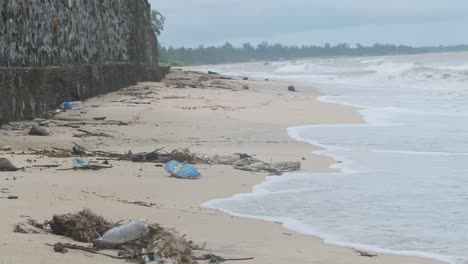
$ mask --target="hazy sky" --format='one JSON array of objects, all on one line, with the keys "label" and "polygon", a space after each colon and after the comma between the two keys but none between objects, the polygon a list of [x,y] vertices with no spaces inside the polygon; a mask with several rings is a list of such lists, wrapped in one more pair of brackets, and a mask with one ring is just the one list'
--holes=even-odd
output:
[{"label": "hazy sky", "polygon": [[234,44],[240,44],[246,42],[257,43],[263,40],[291,44],[314,44],[347,42],[351,44],[359,43],[367,45],[375,42],[417,45],[415,46],[429,45],[468,44],[468,0],[275,0],[150,0],[153,9],[160,10],[166,17],[166,27],[159,40],[165,45],[186,46],[222,44],[228,41]]}]

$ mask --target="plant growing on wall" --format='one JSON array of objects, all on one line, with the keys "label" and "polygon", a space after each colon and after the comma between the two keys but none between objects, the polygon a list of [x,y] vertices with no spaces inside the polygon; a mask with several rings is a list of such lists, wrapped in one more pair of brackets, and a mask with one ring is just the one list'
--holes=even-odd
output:
[{"label": "plant growing on wall", "polygon": [[152,29],[159,35],[164,28],[165,18],[160,12],[156,10],[151,10]]}]

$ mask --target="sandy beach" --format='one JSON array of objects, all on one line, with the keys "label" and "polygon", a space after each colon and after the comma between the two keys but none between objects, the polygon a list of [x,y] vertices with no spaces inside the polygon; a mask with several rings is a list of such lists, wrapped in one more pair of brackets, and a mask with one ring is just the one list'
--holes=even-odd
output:
[{"label": "sandy beach", "polygon": [[[87,208],[114,221],[142,218],[175,229],[197,243],[206,243],[206,250],[226,257],[254,257],[253,260],[235,263],[320,263],[324,264],[353,263],[439,263],[428,259],[379,254],[375,257],[363,257],[352,249],[328,245],[318,238],[298,234],[282,228],[280,224],[232,217],[217,211],[201,208],[200,204],[210,200],[250,191],[254,185],[261,183],[268,174],[235,170],[232,166],[199,164],[202,176],[199,180],[182,180],[170,177],[164,170],[152,163],[134,163],[126,161],[111,161],[113,168],[99,171],[61,171],[54,168],[47,169],[32,166],[37,165],[57,164],[62,168],[72,167],[74,158],[51,158],[39,155],[30,155],[31,150],[58,148],[71,149],[74,142],[88,149],[125,152],[149,152],[162,147],[169,151],[175,148],[188,148],[193,152],[209,155],[240,153],[248,153],[266,162],[301,161],[303,172],[328,172],[336,161],[328,157],[311,154],[317,148],[289,139],[286,128],[290,126],[317,124],[346,124],[364,122],[356,109],[350,107],[320,102],[314,99],[319,95],[310,87],[295,85],[299,92],[287,92],[287,82],[258,80],[224,79],[175,69],[163,83],[144,83],[86,101],[82,110],[73,110],[58,114],[46,122],[51,135],[46,137],[27,136],[29,129],[35,122],[17,122],[0,130],[0,146],[12,146],[12,151],[0,152],[0,157],[8,158],[19,167],[26,167],[24,171],[0,172],[0,197],[19,196],[18,200],[0,199],[2,214],[0,221],[0,264],[118,263],[123,261],[73,250],[67,254],[58,254],[43,243],[72,242],[67,239],[52,235],[17,234],[13,232],[13,224],[32,218],[41,221],[51,219],[53,214],[74,212]],[[111,137],[73,137],[81,134],[77,129],[64,125],[71,122],[84,124],[79,127],[88,131],[107,134]],[[127,203],[122,201],[143,201],[152,205],[147,207]],[[106,121],[95,121],[94,117],[106,117]],[[131,98],[136,98],[137,104],[127,102]],[[193,83],[203,83],[199,87]]]}]

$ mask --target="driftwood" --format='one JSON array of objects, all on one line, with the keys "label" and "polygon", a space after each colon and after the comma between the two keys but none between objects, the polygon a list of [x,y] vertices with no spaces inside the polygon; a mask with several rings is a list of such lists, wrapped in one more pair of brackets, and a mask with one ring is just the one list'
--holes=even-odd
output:
[{"label": "driftwood", "polygon": [[112,137],[112,136],[106,133],[100,132],[91,132],[87,130],[81,129],[77,129],[77,131],[84,133],[82,134],[74,134],[73,137],[106,137]]},{"label": "driftwood", "polygon": [[185,96],[166,96],[161,99],[184,99],[187,97]]},{"label": "driftwood", "polygon": [[96,171],[104,169],[109,169],[113,167],[111,164],[107,165],[108,164],[91,164],[93,163],[81,166],[76,166],[72,168],[62,169],[56,169],[60,171],[75,170],[92,170]]},{"label": "driftwood", "polygon": [[4,197],[0,197],[0,199],[1,199],[16,200],[20,198],[17,196],[15,196],[11,195],[13,196]]},{"label": "driftwood", "polygon": [[58,164],[51,164],[49,165],[34,165],[31,167],[38,168],[56,168],[62,166]]},{"label": "driftwood", "polygon": [[204,255],[195,259],[198,260],[208,260],[210,264],[216,264],[221,263],[227,261],[242,261],[253,260],[254,258],[255,257],[239,258],[225,258],[212,254],[206,254]]},{"label": "driftwood", "polygon": [[188,149],[176,149],[169,153],[164,151],[164,147],[155,150],[150,152],[134,153],[130,151],[124,154],[120,153],[103,151],[90,151],[75,143],[72,143],[75,145],[73,149],[73,154],[82,156],[95,157],[107,158],[121,160],[136,162],[144,162],[165,163],[171,160],[176,160],[182,162],[195,163],[201,156],[190,152]]},{"label": "driftwood", "polygon": [[83,246],[66,243],[57,243],[53,245],[51,244],[46,243],[45,245],[47,245],[53,247],[55,252],[62,253],[66,253],[69,251],[66,249],[79,250],[84,251],[90,253],[97,254],[105,256],[116,259],[123,259],[123,258],[104,253],[100,252],[96,249]]},{"label": "driftwood", "polygon": [[117,250],[123,247],[124,246],[128,246],[133,244],[143,239],[144,237],[143,235],[142,237],[122,243],[116,243],[100,240],[98,239],[93,241],[93,248],[101,250],[110,249],[117,249]]},{"label": "driftwood", "polygon": [[357,250],[354,251],[360,254],[360,256],[367,257],[372,257],[370,258],[378,256],[378,255],[368,253],[368,252]]},{"label": "driftwood", "polygon": [[130,204],[145,207],[150,207],[157,206],[157,204],[156,203],[152,203],[140,201],[132,201],[124,200],[114,196],[107,196],[98,194],[93,192],[94,193],[85,192],[87,191],[82,191],[82,192],[87,194],[96,196],[97,197],[113,201],[126,204]]},{"label": "driftwood", "polygon": [[109,120],[102,122],[93,122],[76,120],[64,119],[56,119],[52,121],[51,122],[60,127],[64,127],[79,128],[83,126],[89,125],[93,126],[106,125],[110,125],[125,126],[130,124],[131,123],[121,121]]}]

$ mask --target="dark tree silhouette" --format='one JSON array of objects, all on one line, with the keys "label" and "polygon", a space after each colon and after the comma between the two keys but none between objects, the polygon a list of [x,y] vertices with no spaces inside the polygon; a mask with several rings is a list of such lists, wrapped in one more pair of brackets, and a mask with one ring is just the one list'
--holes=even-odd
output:
[{"label": "dark tree silhouette", "polygon": [[249,43],[245,43],[240,47],[236,47],[228,42],[220,46],[211,46],[207,47],[201,46],[197,48],[185,48],[161,47],[161,60],[168,61],[179,61],[187,65],[215,64],[257,61],[304,58],[338,56],[370,56],[393,55],[416,54],[427,53],[468,51],[468,45],[428,47],[414,47],[401,45],[399,46],[391,44],[381,44],[377,43],[371,46],[364,46],[358,43],[354,48],[346,43],[341,43],[333,46],[329,42],[322,46],[307,45],[297,46],[285,46],[281,44],[270,44],[266,42],[261,42],[255,47]]}]

